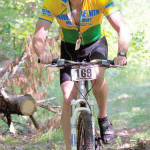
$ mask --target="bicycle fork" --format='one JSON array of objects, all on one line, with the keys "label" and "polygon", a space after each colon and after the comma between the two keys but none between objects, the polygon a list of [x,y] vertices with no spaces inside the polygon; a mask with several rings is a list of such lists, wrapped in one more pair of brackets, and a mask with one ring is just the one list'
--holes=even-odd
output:
[{"label": "bicycle fork", "polygon": [[[91,110],[88,105],[85,107],[81,107],[80,104],[83,103],[85,104],[85,98],[84,100],[83,95],[80,94],[80,99],[75,100],[74,98],[71,102],[72,109],[71,124],[71,150],[77,150],[77,120],[79,116],[82,111],[85,111],[89,113],[93,113],[94,105],[90,102],[89,101],[91,108]],[[94,118],[92,114],[92,118],[91,122],[92,121],[93,137],[93,150],[95,150],[95,129]],[[84,87],[85,82],[83,81],[81,82],[80,80],[80,91],[81,93],[85,93],[85,85]]]}]

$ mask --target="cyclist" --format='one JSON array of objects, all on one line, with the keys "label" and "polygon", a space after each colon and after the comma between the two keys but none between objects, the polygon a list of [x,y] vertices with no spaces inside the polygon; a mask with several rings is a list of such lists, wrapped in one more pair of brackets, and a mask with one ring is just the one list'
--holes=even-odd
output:
[{"label": "cyclist", "polygon": [[[108,50],[107,43],[103,30],[101,28],[101,23],[104,14],[110,23],[117,32],[118,34],[118,51],[117,55],[115,59],[115,64],[124,65],[128,62],[126,57],[129,43],[129,33],[128,28],[118,9],[113,0],[45,0],[43,6],[41,14],[37,23],[33,39],[33,44],[35,51],[40,59],[42,63],[51,63],[52,58],[50,53],[47,53],[45,41],[51,24],[52,24],[54,17],[60,26],[61,46],[61,58],[69,60],[80,61],[84,60],[89,61],[95,59],[107,59],[108,54]],[[111,124],[108,118],[107,113],[107,104],[108,88],[106,82],[104,78],[105,69],[99,68],[96,81],[92,81],[93,87],[93,92],[97,101],[98,106],[99,110],[98,117],[98,121],[103,142],[106,143],[111,143],[114,136],[114,132]],[[70,73],[70,69],[66,68],[60,70],[60,82],[64,98],[62,114],[62,127],[64,135],[66,147],[67,150],[71,150],[70,116],[71,112],[70,101],[77,97],[77,89],[75,88],[75,84],[71,79]]]}]

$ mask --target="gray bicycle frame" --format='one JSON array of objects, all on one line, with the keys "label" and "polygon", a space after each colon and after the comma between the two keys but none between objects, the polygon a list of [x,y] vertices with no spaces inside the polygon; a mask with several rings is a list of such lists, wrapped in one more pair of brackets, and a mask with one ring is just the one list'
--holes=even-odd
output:
[{"label": "gray bicycle frame", "polygon": [[[94,107],[93,101],[88,98],[89,99],[85,100],[86,89],[85,84],[86,81],[82,80],[80,81],[79,82],[79,87],[80,93],[79,98],[75,100],[74,98],[71,102],[72,109],[71,124],[71,150],[77,150],[77,121],[81,112],[85,111],[91,114],[92,112],[92,121],[93,137],[93,150],[95,150],[95,126],[93,113]],[[85,107],[81,107],[80,104],[83,103],[85,104]],[[88,100],[89,105],[87,103]],[[88,106],[90,105],[90,107]]]}]

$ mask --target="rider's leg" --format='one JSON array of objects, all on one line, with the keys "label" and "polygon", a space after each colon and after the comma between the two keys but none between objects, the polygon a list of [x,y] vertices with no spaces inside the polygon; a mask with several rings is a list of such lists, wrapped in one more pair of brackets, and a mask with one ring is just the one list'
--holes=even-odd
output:
[{"label": "rider's leg", "polygon": [[99,69],[100,72],[98,74],[98,78],[94,81],[92,81],[93,85],[94,83],[93,92],[96,98],[98,104],[99,110],[98,117],[98,121],[100,129],[101,136],[104,143],[107,144],[111,143],[113,141],[114,135],[114,131],[113,131],[111,122],[108,120],[107,113],[107,101],[108,91],[108,87],[104,78],[104,76],[105,70],[102,68]]},{"label": "rider's leg", "polygon": [[98,117],[99,118],[103,118],[107,116],[107,101],[108,91],[108,87],[104,78],[105,70],[106,69],[100,68],[99,67],[99,71],[97,71],[98,76],[96,80],[92,81],[93,86],[94,84],[93,89],[93,93],[97,101],[99,110]]},{"label": "rider's leg", "polygon": [[61,86],[64,98],[63,104],[62,115],[61,121],[63,133],[64,135],[66,147],[66,150],[71,150],[71,130],[70,123],[71,111],[71,107],[70,103],[72,99],[76,99],[77,97],[77,91],[74,84],[75,84],[74,82],[70,81],[66,81],[62,83]]}]

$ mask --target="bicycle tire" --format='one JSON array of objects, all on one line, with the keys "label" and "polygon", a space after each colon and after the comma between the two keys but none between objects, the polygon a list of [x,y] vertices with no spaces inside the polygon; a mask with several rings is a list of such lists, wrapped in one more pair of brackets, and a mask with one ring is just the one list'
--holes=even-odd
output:
[{"label": "bicycle tire", "polygon": [[78,129],[77,132],[77,150],[93,150],[93,147],[95,147],[95,142],[93,141],[94,137],[93,137],[94,135],[93,130],[94,132],[92,122],[92,115],[87,112],[81,112],[78,120],[77,129]]}]

